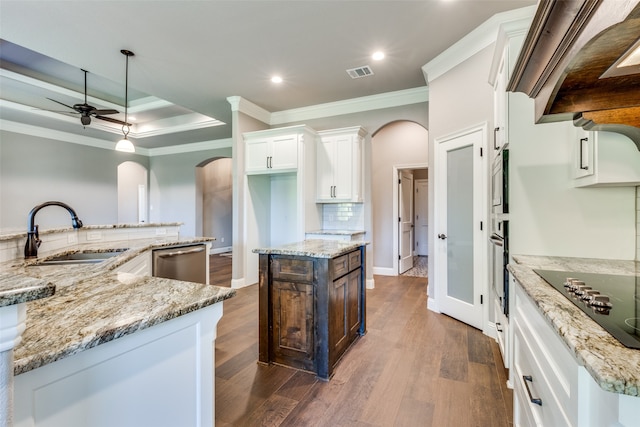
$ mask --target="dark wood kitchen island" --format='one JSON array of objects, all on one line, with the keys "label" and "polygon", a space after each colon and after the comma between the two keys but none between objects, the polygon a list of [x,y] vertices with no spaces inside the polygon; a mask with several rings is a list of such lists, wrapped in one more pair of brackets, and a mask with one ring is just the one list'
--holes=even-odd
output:
[{"label": "dark wood kitchen island", "polygon": [[252,252],[259,253],[259,362],[279,364],[315,373],[320,379],[327,380],[331,377],[340,358],[357,339],[366,333],[365,264],[365,242],[350,242],[327,240],[307,240],[274,248],[256,249]]}]

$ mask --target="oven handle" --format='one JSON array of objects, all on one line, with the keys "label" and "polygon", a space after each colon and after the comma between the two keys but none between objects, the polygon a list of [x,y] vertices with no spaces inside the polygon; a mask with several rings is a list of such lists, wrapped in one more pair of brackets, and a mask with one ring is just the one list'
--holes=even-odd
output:
[{"label": "oven handle", "polygon": [[491,243],[496,245],[502,247],[504,243],[503,244],[504,239],[498,235],[496,234],[492,234],[489,238],[489,239]]}]

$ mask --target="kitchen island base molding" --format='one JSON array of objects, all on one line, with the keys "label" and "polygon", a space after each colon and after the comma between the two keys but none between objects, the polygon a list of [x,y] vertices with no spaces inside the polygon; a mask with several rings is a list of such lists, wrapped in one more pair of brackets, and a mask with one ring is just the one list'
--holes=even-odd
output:
[{"label": "kitchen island base molding", "polygon": [[214,422],[214,344],[217,323],[222,316],[222,302],[210,306],[106,343],[15,377],[15,398],[14,419],[15,427],[32,426],[78,426],[82,425],[101,426],[211,426]]}]

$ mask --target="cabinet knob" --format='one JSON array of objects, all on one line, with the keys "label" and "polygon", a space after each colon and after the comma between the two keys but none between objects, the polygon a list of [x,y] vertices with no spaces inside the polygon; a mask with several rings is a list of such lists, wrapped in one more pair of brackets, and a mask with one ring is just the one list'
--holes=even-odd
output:
[{"label": "cabinet knob", "polygon": [[444,240],[448,237],[444,234],[438,234],[437,237],[442,240]]}]

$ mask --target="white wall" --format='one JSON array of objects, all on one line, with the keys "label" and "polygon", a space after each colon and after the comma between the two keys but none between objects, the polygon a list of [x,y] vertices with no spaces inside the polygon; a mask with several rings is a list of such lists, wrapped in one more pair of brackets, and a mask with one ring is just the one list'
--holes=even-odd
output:
[{"label": "white wall", "polygon": [[534,124],[533,100],[518,92],[511,97],[510,109],[518,112],[510,115],[510,253],[515,254],[542,255],[635,260],[636,244],[636,202],[635,187],[574,188],[572,179],[573,151],[576,135],[576,129],[571,122]]},{"label": "white wall", "polygon": [[[148,217],[148,200],[147,196],[148,190],[148,172],[145,167],[136,162],[129,161],[118,164],[117,181],[118,211],[118,223],[138,223],[141,218],[146,222]],[[139,186],[144,187],[143,194],[140,194]],[[144,210],[140,212],[142,206]]]},{"label": "white wall", "polygon": [[[118,223],[117,168],[120,163],[131,160],[135,161],[148,168],[149,159],[144,156],[129,154],[56,140],[3,131],[0,134],[0,229],[26,231],[28,213],[35,206],[43,202],[53,200],[65,202],[75,209],[80,219],[87,225],[102,224],[113,224]],[[56,207],[49,207],[39,212],[36,219],[42,229],[71,225],[69,214],[63,209]]]}]

